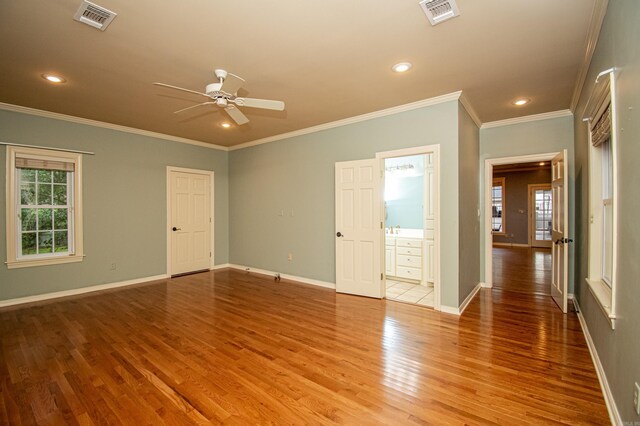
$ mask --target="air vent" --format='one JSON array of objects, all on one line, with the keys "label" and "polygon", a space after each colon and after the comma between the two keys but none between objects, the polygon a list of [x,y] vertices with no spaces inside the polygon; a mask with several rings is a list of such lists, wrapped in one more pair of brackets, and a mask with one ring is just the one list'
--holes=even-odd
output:
[{"label": "air vent", "polygon": [[455,0],[423,0],[419,3],[432,25],[436,25],[447,20],[460,15],[460,13]]},{"label": "air vent", "polygon": [[87,1],[83,1],[78,10],[74,16],[74,19],[100,30],[104,31],[117,15],[116,13],[97,5]]}]

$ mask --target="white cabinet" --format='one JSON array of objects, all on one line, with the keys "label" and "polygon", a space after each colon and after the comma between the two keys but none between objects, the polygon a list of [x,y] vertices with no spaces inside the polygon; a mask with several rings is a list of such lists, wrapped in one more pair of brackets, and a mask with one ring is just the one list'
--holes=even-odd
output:
[{"label": "white cabinet", "polygon": [[386,237],[385,253],[386,273],[388,277],[423,282],[425,277],[424,270],[425,266],[424,263],[425,257],[423,254],[423,240],[419,238],[391,237]]},{"label": "white cabinet", "polygon": [[425,272],[425,281],[433,283],[434,281],[434,250],[435,248],[433,240],[425,240],[425,269],[424,274]]},{"label": "white cabinet", "polygon": [[396,249],[394,240],[391,241],[391,246],[389,243],[389,239],[387,239],[385,247],[385,274],[388,276],[396,276]]}]

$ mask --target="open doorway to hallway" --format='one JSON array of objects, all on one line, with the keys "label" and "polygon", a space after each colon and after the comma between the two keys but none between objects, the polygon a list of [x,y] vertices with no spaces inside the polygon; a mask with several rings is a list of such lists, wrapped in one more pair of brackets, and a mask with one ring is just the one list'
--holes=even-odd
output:
[{"label": "open doorway to hallway", "polygon": [[549,161],[510,164],[500,164],[493,167],[491,196],[492,208],[492,238],[493,286],[503,290],[544,295],[550,295],[550,284],[552,268],[551,253],[552,219],[553,206],[551,191],[551,167]]}]

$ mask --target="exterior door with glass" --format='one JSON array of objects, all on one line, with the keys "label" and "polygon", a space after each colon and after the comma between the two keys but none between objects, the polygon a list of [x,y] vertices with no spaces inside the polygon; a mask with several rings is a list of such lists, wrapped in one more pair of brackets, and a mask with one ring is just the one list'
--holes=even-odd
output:
[{"label": "exterior door with glass", "polygon": [[537,184],[535,185],[529,185],[529,239],[531,247],[538,247],[551,248],[552,240],[552,217],[553,209],[552,190],[550,184]]}]

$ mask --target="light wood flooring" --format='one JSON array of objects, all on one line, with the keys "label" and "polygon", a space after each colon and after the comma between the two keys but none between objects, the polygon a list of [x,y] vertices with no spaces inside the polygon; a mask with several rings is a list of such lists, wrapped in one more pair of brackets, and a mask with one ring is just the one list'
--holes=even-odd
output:
[{"label": "light wood flooring", "polygon": [[460,318],[414,305],[336,294],[333,290],[298,284],[232,270],[221,270],[24,307],[0,309],[0,424],[131,424],[135,425],[228,424],[436,424],[497,425],[556,424],[607,424],[608,418],[598,381],[578,320],[574,314],[563,315],[547,296],[483,289]]}]

